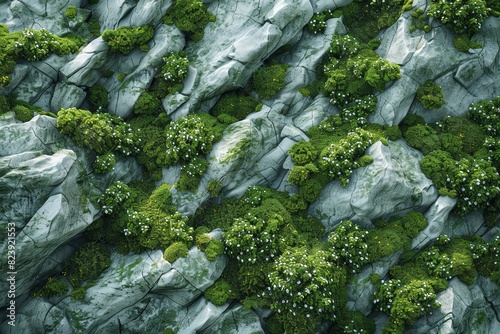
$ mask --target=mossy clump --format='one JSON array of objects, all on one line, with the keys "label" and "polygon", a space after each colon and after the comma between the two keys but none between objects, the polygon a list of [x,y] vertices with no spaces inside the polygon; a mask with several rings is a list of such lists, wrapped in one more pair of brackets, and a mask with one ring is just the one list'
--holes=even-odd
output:
[{"label": "mossy clump", "polygon": [[12,109],[14,112],[15,118],[23,122],[27,122],[31,120],[34,116],[34,112],[30,108],[23,105],[17,105]]},{"label": "mossy clump", "polygon": [[471,36],[479,30],[484,20],[488,17],[490,11],[485,0],[462,0],[446,1],[432,0],[428,11],[428,15],[440,20],[443,23],[448,25],[456,34],[466,34]]},{"label": "mossy clump", "polygon": [[76,18],[78,13],[78,10],[76,6],[70,6],[66,9],[65,14],[65,16],[69,19],[71,20]]},{"label": "mossy clump", "polygon": [[134,47],[138,46],[142,46],[146,45],[148,41],[152,39],[154,35],[154,28],[149,25],[145,25],[134,28],[126,27],[122,27],[115,30],[105,30],[102,34],[103,40],[107,42],[110,47],[112,51],[117,51],[123,54],[128,54]]},{"label": "mossy clump", "polygon": [[76,253],[65,262],[64,270],[64,274],[68,279],[73,287],[76,288],[92,282],[98,278],[104,270],[110,266],[110,250],[102,243],[89,242],[81,246]]},{"label": "mossy clump", "polygon": [[187,35],[187,37],[196,42],[202,39],[204,35],[204,29],[209,22],[213,22],[217,19],[212,13],[208,12],[204,4],[198,0],[174,0],[172,6],[167,10],[166,14],[163,18],[163,22],[168,25],[176,25],[176,27]]},{"label": "mossy clump", "polygon": [[155,115],[159,113],[161,109],[161,100],[158,98],[151,92],[145,91],[139,97],[134,105],[134,113],[138,115]]},{"label": "mossy clump", "polygon": [[75,39],[71,38],[59,37],[51,33],[44,29],[37,30],[29,28],[24,30],[10,33],[8,29],[5,25],[0,25],[0,64],[0,88],[7,87],[10,83],[10,75],[15,65],[20,59],[24,59],[30,62],[43,60],[54,53],[61,56],[77,52],[81,45]]},{"label": "mossy clump", "polygon": [[[234,91],[229,93],[223,94],[221,97],[210,111],[210,114],[218,118],[222,116],[223,117],[231,116],[235,119],[233,121],[241,120],[253,112],[255,112],[259,103],[251,95],[246,94],[242,91]],[[231,123],[229,122],[223,122],[226,123]]]},{"label": "mossy clump", "polygon": [[105,112],[109,103],[108,96],[108,92],[106,88],[99,84],[94,84],[89,88],[88,97],[90,103],[91,103],[93,107],[93,111],[98,112]]},{"label": "mossy clump", "polygon": [[225,304],[228,300],[232,299],[234,294],[229,283],[223,279],[219,279],[211,286],[204,292],[205,297],[212,303],[217,306],[221,306]]},{"label": "mossy clump", "polygon": [[432,81],[428,81],[417,89],[416,96],[417,100],[427,109],[434,110],[440,109],[443,105],[445,99],[442,87],[438,85]]},{"label": "mossy clump", "polygon": [[187,257],[189,250],[186,244],[181,242],[176,242],[172,244],[165,250],[164,255],[164,259],[169,262],[172,263],[176,261],[178,259],[182,257]]},{"label": "mossy clump", "polygon": [[56,278],[50,278],[49,276],[48,282],[39,289],[38,289],[34,292],[34,296],[40,297],[44,297],[49,298],[55,296],[61,296],[67,293],[69,289],[66,283],[60,279]]},{"label": "mossy clump", "polygon": [[463,52],[467,52],[471,49],[479,49],[483,47],[479,42],[471,41],[468,35],[464,34],[454,37],[453,42],[453,44],[458,51]]},{"label": "mossy clump", "polygon": [[265,100],[270,98],[276,94],[280,90],[285,86],[285,81],[286,73],[288,66],[287,64],[275,64],[268,66],[264,67],[257,70],[252,74],[253,84],[260,98]]}]

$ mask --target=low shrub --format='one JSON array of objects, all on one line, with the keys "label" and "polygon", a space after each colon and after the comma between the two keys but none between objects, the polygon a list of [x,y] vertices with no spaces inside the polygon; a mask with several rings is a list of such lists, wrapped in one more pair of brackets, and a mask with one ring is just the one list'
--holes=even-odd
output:
[{"label": "low shrub", "polygon": [[432,0],[428,11],[428,15],[438,19],[443,23],[448,25],[455,33],[472,35],[478,31],[479,31],[483,22],[489,16],[489,10],[484,0],[457,0],[449,2],[447,1]]},{"label": "low shrub", "polygon": [[500,135],[500,115],[499,111],[500,107],[500,97],[497,98],[490,100],[481,101],[476,103],[471,104],[468,109],[467,119],[468,118],[473,121],[484,129],[488,134],[492,136],[496,136]]},{"label": "low shrub", "polygon": [[68,288],[67,284],[60,279],[53,278],[49,278],[47,282],[44,286],[34,293],[34,296],[40,297],[44,297],[49,298],[55,296],[60,296],[66,294],[69,289]]},{"label": "low shrub", "polygon": [[95,173],[105,173],[113,171],[116,163],[116,159],[114,154],[111,152],[109,152],[102,155],[97,156],[93,163],[92,162],[92,167]]},{"label": "low shrub", "polygon": [[292,146],[289,151],[292,161],[296,165],[302,166],[316,161],[319,152],[316,149],[310,142],[306,141],[300,141]]},{"label": "low shrub", "polygon": [[148,41],[152,39],[154,35],[154,28],[149,25],[144,25],[135,28],[125,27],[118,28],[115,30],[106,30],[102,33],[102,37],[107,43],[113,51],[117,51],[123,54],[128,54],[134,47],[138,46],[142,46],[146,45]]},{"label": "low shrub", "polygon": [[176,25],[178,29],[187,34],[187,37],[196,42],[202,39],[204,35],[204,29],[209,22],[213,22],[217,19],[212,13],[208,12],[206,8],[202,2],[198,0],[174,0],[172,6],[167,10],[166,14],[163,18],[163,22],[168,25]]},{"label": "low shrub", "polygon": [[201,181],[201,177],[205,172],[208,168],[208,161],[203,158],[199,157],[194,157],[188,162],[181,166],[181,174],[179,179],[175,185],[178,190],[183,191],[196,191]]},{"label": "low shrub", "polygon": [[67,260],[66,260],[64,268],[64,274],[68,279],[73,287],[76,288],[81,286],[85,283],[89,283],[97,279],[105,269],[110,266],[110,251],[104,244],[100,243],[89,242],[81,246],[76,253]]},{"label": "low shrub", "polygon": [[166,85],[167,86],[166,90],[168,94],[169,94],[182,90],[182,84],[188,73],[188,68],[189,62],[187,58],[183,56],[179,53],[174,52],[163,58],[164,64],[161,70],[161,78]]},{"label": "low shrub", "polygon": [[239,91],[234,91],[230,93],[223,94],[211,110],[210,114],[216,117],[224,115],[232,116],[237,120],[242,120],[251,113],[256,111],[257,107],[259,103],[251,96]]},{"label": "low shrub", "polygon": [[23,122],[27,122],[31,120],[34,116],[34,111],[29,108],[25,106],[21,105],[15,105],[12,110],[14,113],[15,118]]},{"label": "low shrub", "polygon": [[174,262],[178,259],[182,257],[187,257],[189,250],[185,243],[180,242],[176,242],[172,244],[164,251],[164,259],[170,263]]},{"label": "low shrub", "polygon": [[224,254],[225,247],[224,243],[219,240],[215,239],[212,239],[208,244],[204,251],[205,255],[209,261],[214,261],[220,256]]},{"label": "low shrub", "polygon": [[405,133],[404,137],[408,144],[413,147],[421,151],[424,155],[428,154],[437,149],[440,149],[440,140],[438,135],[436,131],[432,127],[425,125],[417,125],[409,127]]},{"label": "low shrub", "polygon": [[227,301],[231,299],[234,295],[228,282],[223,279],[219,279],[211,286],[204,292],[206,299],[215,305],[220,306],[224,305]]},{"label": "low shrub", "polygon": [[70,6],[66,9],[65,14],[65,16],[69,19],[71,20],[76,18],[78,13],[78,10],[76,6]]},{"label": "low shrub", "polygon": [[253,84],[258,94],[261,99],[269,99],[285,86],[285,82],[286,72],[289,65],[283,64],[276,64],[270,66],[264,67],[257,70],[252,74]]},{"label": "low shrub", "polygon": [[434,81],[428,81],[417,89],[416,96],[417,100],[427,109],[435,110],[439,109],[443,106],[444,102],[444,94],[441,86],[437,85]]},{"label": "low shrub", "polygon": [[134,105],[134,113],[138,115],[153,115],[158,114],[161,108],[161,101],[155,95],[151,93],[146,91],[141,94]]},{"label": "low shrub", "polygon": [[337,18],[341,16],[341,12],[337,11],[333,12],[329,9],[319,13],[315,13],[309,21],[307,25],[307,29],[311,32],[315,34],[321,33],[325,31],[327,25],[326,21],[332,18],[337,17]]},{"label": "low shrub", "polygon": [[355,273],[360,271],[361,266],[369,262],[369,256],[367,240],[369,232],[361,229],[358,225],[353,223],[350,221],[344,221],[337,226],[334,231],[329,234],[328,239],[328,250],[331,250],[333,258],[337,261],[337,265],[341,267],[345,267],[349,273]]},{"label": "low shrub", "polygon": [[215,197],[219,196],[223,186],[221,182],[217,180],[211,179],[207,184],[207,189],[209,192],[211,197]]}]

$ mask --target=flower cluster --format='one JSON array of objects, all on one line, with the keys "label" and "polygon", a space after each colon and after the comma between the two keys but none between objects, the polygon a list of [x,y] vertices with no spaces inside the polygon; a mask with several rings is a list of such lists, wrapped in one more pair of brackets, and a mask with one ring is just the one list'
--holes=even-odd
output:
[{"label": "flower cluster", "polygon": [[166,162],[168,166],[176,162],[180,159],[187,161],[191,160],[199,154],[205,154],[209,152],[215,139],[215,135],[213,133],[205,124],[199,116],[191,114],[170,124],[166,130]]},{"label": "flower cluster", "polygon": [[367,240],[369,232],[361,229],[358,225],[353,223],[350,221],[344,221],[332,232],[330,234],[328,238],[328,242],[332,247],[333,257],[339,259],[339,265],[345,266],[350,272],[355,273],[361,269],[361,266],[369,262],[369,257]]},{"label": "flower cluster", "polygon": [[130,198],[131,192],[129,186],[124,183],[120,181],[115,181],[110,187],[106,189],[103,195],[99,198],[99,202],[104,205],[102,207],[104,213],[108,215],[112,214],[118,205],[120,205]]},{"label": "flower cluster", "polygon": [[309,318],[321,316],[331,320],[335,320],[337,311],[342,307],[342,302],[338,303],[338,299],[342,300],[342,291],[346,276],[345,270],[335,265],[331,254],[324,250],[319,249],[312,252],[306,248],[296,248],[286,251],[276,260],[273,270],[268,274],[269,284],[267,291],[262,293],[263,296],[267,295],[271,301],[271,308],[279,313],[287,313],[294,317],[302,317]]},{"label": "flower cluster", "polygon": [[348,34],[344,35],[336,35],[332,36],[332,40],[328,52],[331,57],[340,58],[347,58],[352,56],[358,53],[362,48],[361,43],[354,37]]},{"label": "flower cluster", "polygon": [[467,34],[471,35],[480,30],[482,23],[489,15],[489,10],[485,0],[456,0],[452,1],[436,0],[432,0],[431,5],[428,11],[428,15],[438,19],[445,24],[447,24],[458,34]]},{"label": "flower cluster", "polygon": [[328,176],[333,179],[338,177],[341,181],[343,186],[347,185],[349,181],[349,177],[352,173],[354,169],[360,167],[360,164],[355,159],[362,157],[366,149],[374,142],[372,134],[362,129],[357,129],[356,132],[351,132],[343,139],[324,148],[320,155],[320,168],[328,173]]},{"label": "flower cluster", "polygon": [[430,247],[430,248],[424,251],[420,255],[420,257],[426,265],[426,267],[430,274],[436,277],[439,277],[447,279],[451,279],[453,275],[454,261],[445,253],[440,252],[438,248],[434,247]]},{"label": "flower cluster", "polygon": [[343,107],[340,113],[330,117],[321,122],[319,126],[319,129],[326,132],[333,132],[336,128],[347,125],[351,128],[361,127],[366,124],[368,115],[374,113],[378,99],[372,95],[368,95],[356,100],[353,103]]},{"label": "flower cluster", "polygon": [[361,44],[358,40],[348,35],[342,36],[334,36],[329,51],[331,57],[330,62],[324,65],[324,71],[327,77],[324,87],[325,92],[331,97],[330,101],[332,104],[345,105],[363,96],[372,94],[385,88],[385,84],[401,77],[399,66],[380,57],[366,45]]},{"label": "flower cluster", "polygon": [[382,281],[379,290],[374,293],[373,300],[377,310],[388,313],[390,318],[390,322],[386,326],[394,327],[402,329],[404,325],[409,324],[415,321],[420,317],[430,312],[441,305],[436,299],[436,295],[432,287],[427,281],[417,280],[413,280],[407,284],[403,284],[400,280],[392,280]]},{"label": "flower cluster", "polygon": [[105,173],[113,171],[116,161],[115,155],[111,152],[109,152],[102,155],[97,156],[95,160],[92,164],[95,173]]},{"label": "flower cluster", "polygon": [[226,253],[230,256],[236,259],[241,263],[247,265],[259,263],[264,263],[272,262],[279,253],[282,244],[285,240],[280,237],[279,231],[282,227],[278,219],[278,224],[273,224],[267,221],[252,215],[248,212],[248,216],[241,218],[236,218],[231,228],[222,236],[226,247]]},{"label": "flower cluster", "polygon": [[468,117],[484,128],[489,135],[496,136],[500,135],[500,97],[495,98],[497,99],[483,101],[476,103],[470,105],[468,109]]},{"label": "flower cluster", "polygon": [[171,86],[182,83],[187,75],[188,71],[188,66],[189,62],[187,58],[182,56],[177,53],[171,53],[171,54],[163,58],[165,64],[163,65],[161,73],[163,78],[167,84]]},{"label": "flower cluster", "polygon": [[315,13],[310,20],[307,25],[308,30],[315,34],[321,33],[325,31],[327,25],[326,21],[334,17],[334,16],[333,12],[329,9],[320,13],[320,12]]}]

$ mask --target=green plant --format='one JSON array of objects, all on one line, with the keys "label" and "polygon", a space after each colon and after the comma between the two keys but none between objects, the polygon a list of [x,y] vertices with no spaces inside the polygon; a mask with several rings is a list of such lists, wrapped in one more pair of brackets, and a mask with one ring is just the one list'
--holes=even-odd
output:
[{"label": "green plant", "polygon": [[432,287],[427,281],[415,280],[405,284],[399,280],[383,281],[378,291],[374,292],[373,301],[378,310],[389,314],[390,320],[384,327],[382,333],[403,333],[404,326],[411,324],[416,321],[419,317],[428,313],[441,305],[436,299],[436,295]]},{"label": "green plant", "polygon": [[416,98],[426,109],[430,109],[434,110],[439,109],[443,106],[444,102],[444,94],[441,86],[437,85],[434,81],[428,81],[419,87],[416,92]]},{"label": "green plant", "polygon": [[295,165],[306,165],[309,163],[315,162],[318,156],[318,152],[314,146],[310,142],[306,141],[302,141],[295,144],[290,148],[289,153],[291,157],[292,161]]},{"label": "green plant", "polygon": [[124,183],[120,181],[115,181],[104,192],[99,199],[99,201],[102,205],[102,209],[105,214],[110,215],[121,205],[130,198],[131,194],[131,190],[129,186]]},{"label": "green plant", "polygon": [[68,290],[68,288],[67,284],[60,279],[53,278],[49,277],[47,283],[40,289],[33,294],[36,296],[49,298],[55,296],[60,296],[66,294]]},{"label": "green plant", "polygon": [[134,113],[140,115],[152,115],[156,114],[160,111],[161,105],[161,101],[155,95],[151,93],[146,91],[141,94],[134,105]]},{"label": "green plant", "polygon": [[304,333],[312,331],[320,317],[327,319],[334,320],[347,301],[347,291],[344,287],[346,280],[346,273],[344,268],[335,265],[331,255],[327,251],[319,249],[315,250],[304,248],[291,248],[286,250],[275,262],[272,269],[268,274],[269,283],[267,294],[271,301],[270,306],[277,314],[287,333]]},{"label": "green plant", "polygon": [[114,170],[114,165],[116,164],[116,160],[115,155],[111,152],[109,152],[102,155],[97,156],[93,163],[92,164],[92,169],[93,167],[95,173],[105,173],[110,172]]},{"label": "green plant", "polygon": [[71,20],[76,18],[78,13],[78,10],[76,6],[70,6],[66,9],[65,14],[65,16],[69,19]]},{"label": "green plant", "polygon": [[[195,240],[196,246],[197,246],[199,250],[204,251],[212,239],[209,234],[206,233],[196,234]],[[198,229],[194,232],[198,233]],[[200,227],[203,228],[204,228],[204,226]]]},{"label": "green plant", "polygon": [[217,306],[221,306],[225,304],[229,299],[233,298],[232,290],[230,284],[226,281],[222,279],[219,279],[211,286],[206,290],[205,290],[204,294],[208,301],[212,303]]},{"label": "green plant", "polygon": [[76,288],[81,286],[85,283],[89,283],[99,277],[104,270],[110,266],[110,252],[104,244],[100,243],[89,242],[81,246],[76,253],[65,262],[64,270],[65,270],[64,274],[68,279],[73,287]]},{"label": "green plant", "polygon": [[13,111],[14,111],[15,118],[23,122],[27,122],[31,120],[34,116],[34,112],[27,107],[22,105],[15,105],[12,110]]},{"label": "green plant", "polygon": [[111,49],[111,50],[120,52],[123,54],[128,54],[133,48],[137,46],[141,46],[146,45],[148,41],[152,39],[154,35],[154,30],[152,26],[148,25],[144,25],[134,28],[126,27],[122,27],[115,30],[105,30],[102,34],[103,40],[107,42]]},{"label": "green plant", "polygon": [[326,21],[332,18],[336,17],[340,17],[341,12],[333,12],[329,9],[319,13],[319,12],[314,14],[310,20],[307,25],[308,30],[315,34],[324,32],[326,28]]},{"label": "green plant", "polygon": [[374,143],[372,134],[362,129],[358,129],[357,131],[348,133],[345,139],[338,140],[339,142],[331,144],[321,151],[319,164],[321,170],[326,172],[331,179],[339,178],[343,186],[347,185],[349,181],[349,177],[352,173],[354,169],[360,167],[360,166],[356,159],[362,157],[367,147]]},{"label": "green plant", "polygon": [[223,186],[221,182],[217,180],[211,179],[207,184],[207,189],[209,192],[211,197],[215,197],[219,196]]},{"label": "green plant", "polygon": [[252,74],[253,84],[258,94],[261,99],[269,99],[285,86],[285,82],[286,72],[289,65],[283,64],[276,64],[270,66],[264,67],[257,70]]},{"label": "green plant", "polygon": [[417,29],[424,30],[425,32],[429,32],[431,31],[431,27],[429,25],[429,18],[421,8],[417,8],[411,15],[411,19],[412,23],[409,29],[410,29],[410,33],[416,30]]},{"label": "green plant", "polygon": [[70,295],[73,299],[81,301],[82,300],[84,300],[86,292],[86,291],[85,287],[80,287],[76,288],[73,288],[73,289],[70,294]]},{"label": "green plant", "polygon": [[303,166],[294,166],[290,172],[289,177],[288,175],[288,180],[291,184],[302,185],[308,180],[312,177],[313,174],[319,172],[319,169],[313,163],[309,163]]},{"label": "green plant", "polygon": [[165,132],[166,136],[166,165],[170,165],[182,159],[184,161],[190,161],[199,154],[205,154],[209,153],[216,138],[216,134],[210,126],[209,121],[214,118],[206,113],[203,117],[200,115],[191,114],[172,123],[167,127]]},{"label": "green plant", "polygon": [[199,157],[193,157],[190,161],[181,166],[181,174],[179,179],[176,184],[176,188],[181,191],[195,191],[198,187],[200,183],[201,179],[200,178],[205,172],[208,168],[208,163],[206,159]]},{"label": "green plant", "polygon": [[361,229],[358,225],[353,223],[350,221],[342,221],[328,237],[328,250],[332,250],[332,257],[336,260],[338,265],[346,268],[348,272],[355,273],[360,270],[361,266],[369,262],[368,244],[366,242],[369,232]]},{"label": "green plant", "polygon": [[164,259],[169,262],[172,263],[176,261],[178,259],[182,257],[187,257],[189,251],[188,248],[185,243],[181,242],[176,242],[172,244],[164,251]]},{"label": "green plant", "polygon": [[175,0],[172,6],[167,10],[166,14],[163,18],[163,22],[168,25],[176,25],[178,29],[185,33],[191,39],[196,42],[202,39],[204,35],[204,29],[209,22],[214,22],[216,18],[212,13],[208,12],[206,8],[201,1],[195,0]]},{"label": "green plant", "polygon": [[416,125],[408,128],[404,136],[409,145],[419,150],[424,154],[428,154],[437,149],[441,148],[440,144],[440,140],[438,135],[436,131],[431,127],[426,125]]},{"label": "green plant", "polygon": [[106,109],[109,103],[108,96],[108,92],[105,87],[102,86],[98,84],[95,84],[89,88],[88,97],[89,101],[91,102],[93,106],[95,111],[100,112],[104,112]]},{"label": "green plant", "polygon": [[482,22],[489,16],[489,10],[484,0],[462,0],[446,1],[432,0],[428,11],[428,15],[436,18],[448,26],[458,34],[465,34],[472,35],[480,29]]},{"label": "green plant", "polygon": [[379,57],[375,52],[352,36],[348,35],[334,37],[330,46],[330,61],[324,65],[324,72],[326,76],[326,81],[324,85],[324,91],[331,99],[331,103],[343,106],[364,96],[369,95],[384,89],[386,84],[401,77],[399,66]]},{"label": "green plant", "polygon": [[182,89],[182,83],[188,73],[188,68],[189,62],[187,58],[183,56],[178,53],[172,53],[167,56],[163,58],[164,64],[161,71],[161,78],[167,86],[167,90],[169,94],[173,93]]}]

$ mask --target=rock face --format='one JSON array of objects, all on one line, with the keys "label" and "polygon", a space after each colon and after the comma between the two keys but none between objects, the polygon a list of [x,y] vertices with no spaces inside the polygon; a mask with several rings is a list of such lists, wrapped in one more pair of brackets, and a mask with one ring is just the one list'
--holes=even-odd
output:
[{"label": "rock face", "polygon": [[[138,97],[150,88],[166,54],[183,50],[190,61],[189,73],[181,91],[162,99],[162,104],[170,119],[176,120],[190,113],[208,112],[225,92],[246,87],[256,69],[274,62],[288,65],[284,87],[269,99],[260,99],[255,91],[245,92],[262,102],[262,108],[228,127],[207,157],[209,165],[196,192],[182,192],[172,187],[173,202],[181,214],[190,215],[209,199],[208,182],[218,180],[222,187],[220,198],[239,198],[249,186],[264,185],[295,195],[299,188],[288,183],[287,178],[293,165],[288,150],[298,141],[308,140],[307,131],[327,117],[339,112],[324,95],[304,96],[299,89],[313,83],[333,35],[348,32],[341,18],[328,19],[324,33],[314,34],[304,27],[315,13],[343,7],[352,1],[264,0],[211,0],[203,2],[217,20],[206,25],[204,38],[197,42],[190,41],[177,27],[163,24],[162,17],[175,1],[159,0],[115,0],[98,2],[67,0],[41,1],[16,0],[0,2],[0,21],[13,31],[44,28],[58,35],[76,34],[90,40],[78,53],[62,57],[54,55],[37,62],[19,61],[14,69],[10,86],[0,90],[0,94],[9,94],[49,111],[57,112],[62,108],[88,108],[88,89],[98,83],[109,93],[108,111],[125,119],[131,116]],[[216,307],[202,295],[221,275],[228,261],[223,255],[211,262],[194,246],[186,257],[168,264],[160,250],[124,255],[112,252],[111,265],[88,291],[84,300],[78,302],[68,295],[49,298],[33,297],[32,287],[61,271],[64,262],[80,245],[84,230],[102,214],[97,199],[113,181],[127,182],[142,178],[142,168],[133,157],[120,159],[111,173],[96,175],[90,168],[96,153],[78,146],[57,131],[55,118],[38,115],[24,124],[17,120],[11,111],[0,116],[0,225],[14,224],[16,228],[16,328],[7,325],[4,308],[9,302],[6,294],[0,295],[1,333],[162,333],[167,329],[180,333],[264,333],[262,322],[269,313],[247,310],[237,301]],[[380,34],[381,44],[376,51],[381,57],[400,65],[402,77],[378,95],[377,109],[369,121],[390,125],[399,124],[407,114],[418,114],[430,123],[448,115],[463,115],[470,103],[499,96],[500,18],[490,16],[472,38],[484,47],[459,53],[453,45],[453,34],[437,20],[431,22],[433,30],[409,32],[412,12],[406,12],[390,27]],[[430,224],[412,241],[412,250],[417,251],[432,244],[437,236],[492,236],[480,211],[461,217],[451,212],[457,201],[440,195],[418,166],[423,156],[401,139],[384,145],[379,141],[365,151],[374,159],[372,164],[354,171],[346,188],[337,181],[329,182],[316,201],[309,206],[309,214],[320,218],[326,230],[332,230],[343,220],[349,219],[365,227],[373,227],[371,221],[416,210],[422,212]],[[440,309],[418,320],[406,333],[499,333],[500,325],[497,315],[500,310],[499,289],[490,279],[479,276],[470,287],[453,278],[447,289],[439,294]],[[348,308],[375,319],[378,334],[387,318],[374,310],[371,298],[376,288],[369,282],[372,275],[386,276],[402,254],[396,252],[364,268],[349,284]],[[88,27],[88,20],[98,20],[101,30],[149,24],[156,30],[147,52],[136,48],[126,55],[113,52],[101,37],[93,38]],[[431,79],[443,87],[446,102],[439,111],[427,111],[415,98],[417,87]],[[180,165],[164,168],[162,182],[174,184],[180,177]],[[76,19],[68,19],[64,13],[69,6],[78,6]],[[426,8],[429,1],[415,0],[414,8]],[[8,291],[8,282],[1,280],[0,291]],[[1,240],[2,255],[7,251],[7,240]],[[1,257],[1,268],[7,268],[6,256]]]},{"label": "rock face", "polygon": [[372,220],[383,217],[388,214],[398,213],[402,214],[411,210],[422,210],[431,205],[437,199],[437,191],[430,180],[426,178],[420,170],[418,162],[421,158],[421,153],[407,146],[404,141],[398,140],[385,146],[379,141],[369,148],[366,153],[373,157],[373,163],[364,168],[357,169],[353,173],[348,184],[344,189],[338,180],[330,183],[324,188],[319,198],[309,208],[310,214],[322,219],[323,225],[328,229],[333,229],[341,220],[352,220],[367,223]]}]

